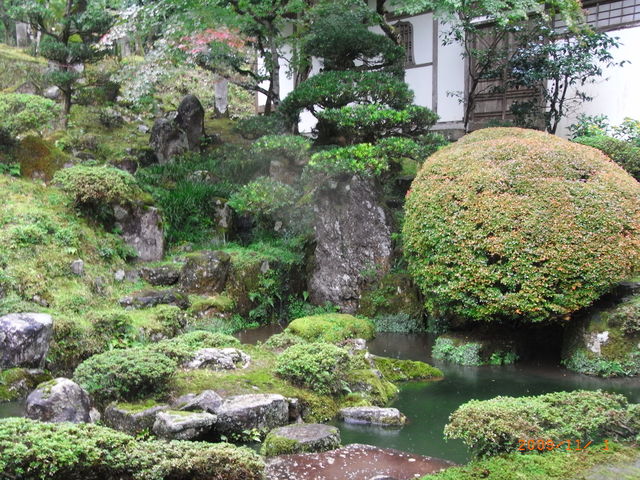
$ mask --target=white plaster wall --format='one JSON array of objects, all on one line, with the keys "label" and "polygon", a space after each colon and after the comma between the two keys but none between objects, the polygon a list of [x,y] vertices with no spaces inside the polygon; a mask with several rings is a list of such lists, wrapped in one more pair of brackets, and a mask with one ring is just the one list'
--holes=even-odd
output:
[{"label": "white plaster wall", "polygon": [[405,80],[413,91],[415,95],[414,104],[422,106],[432,108],[433,94],[432,96],[433,88],[433,66],[427,66],[426,67],[414,68],[408,69],[405,74]]},{"label": "white plaster wall", "polygon": [[612,50],[616,61],[626,60],[630,62],[621,67],[609,68],[598,82],[583,89],[592,97],[594,101],[583,103],[578,110],[561,121],[557,134],[565,137],[569,136],[568,126],[572,124],[580,113],[591,115],[603,114],[608,116],[612,125],[616,125],[622,122],[626,116],[640,120],[640,26],[621,30],[608,32],[612,37],[618,37],[621,44],[620,48]]},{"label": "white plaster wall", "polygon": [[[429,14],[424,14],[401,20],[410,22],[413,26],[414,42],[414,59],[416,64],[428,63],[433,61],[433,16],[430,12]],[[393,20],[391,24],[395,23]]]},{"label": "white plaster wall", "polygon": [[[462,46],[458,44],[442,45],[442,41],[439,35],[439,40],[437,66],[437,112],[440,118],[438,122],[457,122],[462,121],[464,114],[464,109],[457,96],[451,96],[451,93],[458,92],[464,92],[465,84],[465,62],[462,55],[463,51]],[[439,32],[448,27],[439,25]]]}]

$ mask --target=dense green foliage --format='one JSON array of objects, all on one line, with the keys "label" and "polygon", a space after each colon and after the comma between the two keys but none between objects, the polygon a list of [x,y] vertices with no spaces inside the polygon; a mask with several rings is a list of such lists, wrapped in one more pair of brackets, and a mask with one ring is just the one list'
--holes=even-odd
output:
[{"label": "dense green foliage", "polygon": [[81,363],[74,372],[74,380],[96,399],[100,402],[106,402],[112,400],[133,400],[143,398],[148,395],[165,392],[171,376],[176,368],[176,363],[166,355],[140,348],[132,348],[121,350],[114,350],[95,355]]},{"label": "dense green foliage", "polygon": [[625,446],[611,442],[593,444],[585,450],[577,452],[567,451],[566,444],[557,450],[541,455],[535,453],[526,455],[518,453],[512,453],[496,457],[478,459],[464,466],[450,468],[441,473],[424,476],[422,480],[541,480],[564,480],[576,478],[596,478],[592,475],[603,475],[597,478],[633,478],[625,474],[634,475],[637,469],[633,464],[637,461],[637,448],[630,446]]},{"label": "dense green foliage", "polygon": [[240,343],[237,339],[229,335],[204,331],[194,331],[169,339],[163,340],[148,347],[148,351],[157,352],[173,359],[180,363],[190,359],[195,351],[204,348],[214,348],[236,346]]},{"label": "dense green foliage", "polygon": [[445,437],[460,439],[478,456],[515,452],[517,448],[519,439],[550,439],[557,443],[569,439],[578,439],[582,441],[597,440],[607,436],[618,438],[634,438],[638,433],[638,407],[630,408],[625,396],[599,391],[575,391],[553,393],[531,397],[497,397],[486,401],[472,400],[462,405],[452,413],[445,429]]},{"label": "dense green foliage", "polygon": [[636,180],[640,179],[640,147],[630,142],[602,135],[592,136],[578,137],[572,140],[578,143],[596,148],[608,156],[633,176]]},{"label": "dense green foliage", "polygon": [[269,177],[260,177],[255,180],[245,185],[232,195],[229,200],[229,205],[236,211],[240,213],[250,213],[258,216],[263,215],[268,216],[276,213],[294,204],[296,197],[296,193],[293,188]]},{"label": "dense green foliage", "polygon": [[45,480],[210,480],[214,478],[222,480],[262,480],[264,465],[256,454],[247,449],[235,447],[231,445],[181,441],[162,442],[153,440],[139,441],[126,434],[93,424],[43,423],[21,418],[0,420],[0,471],[11,478]]},{"label": "dense green foliage", "polygon": [[345,314],[329,313],[299,318],[292,321],[285,331],[309,341],[336,343],[349,338],[363,338],[370,341],[375,335],[375,329],[373,325],[369,320]]},{"label": "dense green foliage", "polygon": [[428,158],[414,181],[406,202],[403,240],[410,271],[425,295],[425,308],[436,317],[445,316],[487,321],[518,318],[529,321],[539,321],[568,314],[591,304],[618,282],[633,273],[639,263],[640,219],[639,185],[635,180],[597,151],[544,133],[520,129],[495,128],[476,131]]},{"label": "dense green foliage", "polygon": [[294,345],[286,349],[277,359],[275,373],[281,377],[297,385],[303,386],[321,394],[340,393],[346,388],[345,375],[348,371],[349,355],[347,351],[332,344],[320,343]]},{"label": "dense green foliage", "polygon": [[376,368],[381,372],[386,379],[392,382],[396,382],[414,380],[423,380],[443,377],[442,371],[423,362],[417,361],[396,359],[376,356],[373,360]]},{"label": "dense green foliage", "polygon": [[267,135],[276,135],[284,133],[286,129],[284,120],[277,112],[276,114],[266,115],[257,115],[239,119],[234,127],[235,130],[244,138],[252,140]]},{"label": "dense green foliage", "polygon": [[432,356],[437,359],[445,360],[462,365],[471,365],[478,366],[483,364],[480,354],[482,344],[475,342],[467,342],[456,345],[452,338],[438,337],[433,345]]},{"label": "dense green foliage", "polygon": [[15,137],[19,136],[31,131],[38,132],[42,132],[46,129],[51,127],[53,121],[56,117],[58,108],[55,102],[37,95],[19,94],[0,94],[0,128],[5,130]]}]

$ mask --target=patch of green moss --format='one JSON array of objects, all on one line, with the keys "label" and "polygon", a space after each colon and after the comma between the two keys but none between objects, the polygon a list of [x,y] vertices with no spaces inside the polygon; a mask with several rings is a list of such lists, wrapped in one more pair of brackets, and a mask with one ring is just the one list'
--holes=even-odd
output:
[{"label": "patch of green moss", "polygon": [[124,410],[128,412],[133,414],[141,412],[149,409],[163,404],[159,403],[154,399],[147,399],[139,402],[131,402],[133,403],[125,402],[119,402],[114,405],[119,409]]},{"label": "patch of green moss", "polygon": [[56,172],[62,168],[68,157],[54,145],[46,140],[36,136],[29,136],[21,140],[16,150],[15,157],[20,165],[20,172],[23,177],[47,181],[51,180]]},{"label": "patch of green moss", "polygon": [[442,378],[443,374],[441,370],[423,362],[417,361],[395,359],[375,356],[374,362],[377,369],[380,370],[384,377],[391,382],[395,382],[413,380],[424,380],[438,378]]},{"label": "patch of green moss", "polygon": [[195,315],[199,315],[211,310],[214,310],[221,313],[233,311],[235,304],[234,300],[226,295],[222,294],[210,297],[206,297],[194,295],[189,295],[190,305],[189,312]]},{"label": "patch of green moss", "polygon": [[388,273],[381,278],[379,282],[374,284],[363,292],[358,311],[358,313],[370,318],[383,315],[391,315],[404,314],[409,316],[409,318],[422,318],[423,310],[423,303],[418,290],[408,273]]},{"label": "patch of green moss", "polygon": [[0,402],[14,401],[23,397],[32,391],[39,384],[47,381],[51,379],[51,375],[45,372],[39,373],[30,373],[27,369],[21,368],[13,368],[4,371],[0,371]]},{"label": "patch of green moss", "polygon": [[297,453],[301,453],[305,451],[302,445],[296,440],[278,436],[272,432],[267,435],[260,450],[260,454],[264,456],[273,456]]},{"label": "patch of green moss", "polygon": [[352,370],[347,376],[345,380],[349,385],[351,390],[358,393],[370,401],[373,405],[382,406],[388,405],[396,396],[399,390],[395,385],[383,377],[382,379],[376,375],[376,372],[370,369]]},{"label": "patch of green moss", "polygon": [[[637,466],[640,455],[636,446],[609,442],[606,445],[602,443],[593,444],[586,450],[577,452],[573,451],[569,452],[564,448],[545,453],[541,455],[536,453],[526,454],[512,453],[505,455],[473,461],[467,465],[449,468],[443,472],[422,477],[422,480],[512,480],[516,479],[537,480],[562,480],[584,478],[616,479],[621,478],[638,478],[640,471]],[[588,476],[589,471],[593,473],[599,472],[598,476],[592,477]],[[627,472],[629,476],[619,476]]]},{"label": "patch of green moss", "polygon": [[350,338],[363,338],[367,340],[374,338],[375,334],[375,329],[373,325],[369,320],[345,314],[328,313],[312,316],[299,318],[290,323],[285,331],[298,336],[309,341],[317,341],[335,343]]}]

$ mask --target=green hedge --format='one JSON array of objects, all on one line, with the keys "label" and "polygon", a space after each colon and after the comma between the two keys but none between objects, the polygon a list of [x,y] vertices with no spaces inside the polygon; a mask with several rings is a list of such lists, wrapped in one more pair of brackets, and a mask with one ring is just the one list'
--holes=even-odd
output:
[{"label": "green hedge", "polygon": [[619,167],[594,150],[542,132],[515,128],[491,128],[477,131],[438,151],[426,160],[413,183],[406,202],[403,242],[410,272],[425,295],[425,307],[432,316],[487,321],[496,320],[541,321],[570,314],[593,303],[620,281],[630,276],[640,265],[640,185]]},{"label": "green hedge", "polygon": [[640,147],[630,142],[611,137],[604,135],[595,135],[597,136],[580,137],[573,139],[574,142],[593,147],[601,151],[608,156],[633,176],[636,180],[640,180]]},{"label": "green hedge", "polygon": [[263,479],[264,464],[257,455],[248,449],[235,447],[231,445],[181,441],[162,442],[158,441],[138,441],[133,437],[107,428],[89,424],[73,424],[67,423],[49,424],[21,418],[0,420],[0,470],[6,477],[27,480],[259,480]]}]

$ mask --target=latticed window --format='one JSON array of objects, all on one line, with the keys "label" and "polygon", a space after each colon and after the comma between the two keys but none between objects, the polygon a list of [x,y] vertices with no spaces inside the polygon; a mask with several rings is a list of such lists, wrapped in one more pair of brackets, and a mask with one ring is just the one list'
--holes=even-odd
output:
[{"label": "latticed window", "polygon": [[406,66],[415,65],[414,56],[413,26],[410,22],[399,22],[394,25],[398,36],[400,45],[404,47],[406,56],[405,59]]},{"label": "latticed window", "polygon": [[[640,25],[640,0],[620,0],[616,1],[606,0],[585,0],[583,3],[586,15],[587,22],[596,29],[602,31],[611,30]],[[559,18],[556,22],[556,29],[565,29],[566,25],[563,20]]]}]

